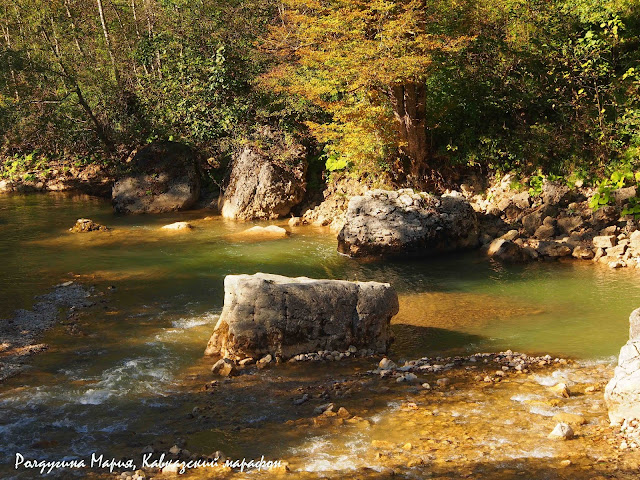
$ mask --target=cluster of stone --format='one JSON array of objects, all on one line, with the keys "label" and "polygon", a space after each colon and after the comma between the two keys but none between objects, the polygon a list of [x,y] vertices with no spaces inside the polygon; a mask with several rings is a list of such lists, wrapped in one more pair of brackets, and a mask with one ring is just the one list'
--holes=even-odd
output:
[{"label": "cluster of stone", "polygon": [[[468,368],[474,366],[499,366],[494,375],[478,376],[478,380],[489,382],[499,382],[507,373],[529,373],[532,367],[543,367],[551,365],[566,365],[569,361],[562,358],[555,358],[549,355],[541,356],[532,356],[508,350],[500,353],[478,353],[467,356],[441,357],[423,357],[419,359],[405,361],[403,366],[399,366],[386,357],[381,360],[377,368],[367,373],[394,378],[399,382],[414,382],[418,381],[416,374],[437,374],[446,372],[455,368]],[[441,378],[436,382],[440,386],[447,386],[451,382],[446,378]]]},{"label": "cluster of stone", "polygon": [[565,258],[572,258],[602,263],[612,268],[637,266],[640,255],[640,233],[633,217],[620,215],[625,201],[635,194],[635,189],[621,189],[613,194],[617,204],[600,207],[595,211],[590,207],[586,196],[578,190],[570,190],[567,186],[552,182],[546,182],[539,197],[530,197],[528,192],[510,193],[506,187],[495,192],[499,200],[492,203],[474,196],[474,208],[481,213],[481,231],[480,240],[489,256],[501,261],[516,262]]}]

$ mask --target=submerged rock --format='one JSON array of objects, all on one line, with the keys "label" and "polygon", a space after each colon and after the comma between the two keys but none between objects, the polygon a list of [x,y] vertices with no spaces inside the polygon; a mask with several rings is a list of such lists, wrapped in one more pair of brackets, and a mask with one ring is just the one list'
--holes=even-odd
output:
[{"label": "submerged rock", "polygon": [[303,353],[327,350],[334,351],[346,351],[350,346],[369,349],[381,353],[385,352],[392,340],[390,320],[399,310],[397,294],[389,284],[370,282],[352,282],[337,280],[317,280],[304,277],[292,278],[276,275],[258,273],[254,275],[230,275],[225,278],[225,297],[223,311],[208,344],[205,354],[240,359],[247,357],[260,358],[268,354],[287,359]]},{"label": "submerged rock", "polygon": [[621,348],[618,364],[615,370],[614,376],[605,388],[605,400],[607,404],[610,419],[612,423],[621,423],[626,420],[640,419],[640,309],[635,309],[630,316],[630,337],[628,342]]},{"label": "submerged rock", "polygon": [[288,236],[289,232],[285,229],[281,227],[274,225],[270,225],[266,227],[258,226],[252,227],[237,234],[240,237],[245,237],[250,239],[263,237],[270,238],[284,238]]},{"label": "submerged rock", "polygon": [[306,183],[305,179],[306,165],[301,150],[298,160],[291,165],[278,162],[252,149],[247,148],[238,156],[234,160],[227,188],[219,199],[219,206],[222,216],[226,218],[247,220],[256,219],[274,219],[284,217],[290,213],[291,209],[302,201],[306,190]]},{"label": "submerged rock", "polygon": [[114,184],[112,191],[112,203],[116,212],[132,214],[169,212],[191,208],[196,202],[200,195],[200,178],[197,171],[194,153],[188,146],[174,142],[155,142],[140,149],[131,160],[131,174],[120,179]]},{"label": "submerged rock", "polygon": [[77,220],[75,225],[69,229],[70,232],[75,233],[83,233],[95,231],[109,231],[108,227],[99,224],[89,219],[82,218]]},{"label": "submerged rock", "polygon": [[164,226],[160,228],[164,230],[177,231],[189,231],[193,229],[192,225],[186,222],[176,222]]},{"label": "submerged rock", "polygon": [[351,199],[346,213],[345,224],[338,236],[338,252],[355,257],[360,257],[410,253],[426,255],[477,247],[479,243],[478,236],[478,222],[475,212],[469,203],[460,195],[445,195],[438,197],[406,189],[397,191],[374,190]]}]

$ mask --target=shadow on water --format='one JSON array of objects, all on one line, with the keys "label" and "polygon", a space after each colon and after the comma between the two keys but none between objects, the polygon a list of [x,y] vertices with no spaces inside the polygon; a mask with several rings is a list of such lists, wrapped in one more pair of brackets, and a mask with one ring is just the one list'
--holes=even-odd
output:
[{"label": "shadow on water", "polygon": [[470,346],[481,343],[484,339],[484,337],[476,335],[434,327],[421,327],[412,325],[398,324],[392,324],[392,331],[395,338],[389,353],[394,358],[399,358],[412,359],[419,358],[427,352],[430,356],[442,354],[451,355],[460,355],[468,353]]}]

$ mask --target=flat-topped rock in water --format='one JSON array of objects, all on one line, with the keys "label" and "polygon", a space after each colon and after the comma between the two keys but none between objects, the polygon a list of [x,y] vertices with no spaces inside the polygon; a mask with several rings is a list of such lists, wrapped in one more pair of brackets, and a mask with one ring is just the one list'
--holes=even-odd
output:
[{"label": "flat-topped rock in water", "polygon": [[352,198],[349,203],[344,226],[338,236],[338,252],[355,257],[406,254],[411,253],[425,255],[478,247],[478,222],[475,212],[469,203],[459,194],[445,195],[439,197],[422,193],[417,193],[410,189],[396,191],[374,190]]},{"label": "flat-topped rock in water", "polygon": [[640,419],[640,309],[635,309],[630,316],[630,340],[621,348],[618,365],[615,370],[614,376],[607,385],[605,391],[605,397],[611,422],[619,424],[626,420]]},{"label": "flat-topped rock in water", "polygon": [[299,354],[324,350],[344,351],[351,347],[364,348],[382,353],[386,351],[392,340],[390,320],[399,310],[397,293],[389,284],[373,282],[353,282],[338,280],[311,279],[306,277],[291,278],[277,275],[258,273],[254,275],[230,275],[225,278],[225,297],[223,311],[208,344],[205,354],[240,360],[249,357],[260,358],[266,355],[287,359]]}]

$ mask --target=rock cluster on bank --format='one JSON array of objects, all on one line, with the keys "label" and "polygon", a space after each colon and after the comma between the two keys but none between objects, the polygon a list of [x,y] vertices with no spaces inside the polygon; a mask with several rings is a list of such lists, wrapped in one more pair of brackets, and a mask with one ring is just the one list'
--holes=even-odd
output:
[{"label": "rock cluster on bank", "polygon": [[237,361],[249,358],[258,359],[268,355],[286,360],[301,354],[322,351],[348,351],[349,347],[370,349],[378,353],[385,353],[392,339],[389,321],[399,310],[397,294],[389,284],[370,282],[352,282],[337,280],[317,280],[304,277],[292,278],[268,274],[258,273],[254,275],[230,275],[225,278],[225,296],[223,310],[206,349],[206,355],[217,355]]},{"label": "rock cluster on bank", "polygon": [[68,191],[74,191],[106,198],[111,196],[113,176],[104,165],[92,164],[80,166],[68,163],[50,160],[45,168],[26,172],[21,178],[5,179],[0,179],[0,194],[5,193],[59,192]]},{"label": "rock cluster on bank", "polygon": [[[507,373],[529,373],[532,367],[543,367],[556,364],[565,365],[569,362],[561,358],[555,358],[549,355],[541,356],[533,356],[509,350],[505,352],[493,353],[478,353],[467,356],[441,357],[423,357],[419,359],[406,361],[401,367],[387,357],[381,360],[377,368],[368,373],[393,378],[398,382],[416,382],[420,379],[415,374],[443,374],[448,371],[463,366],[480,366],[493,365],[500,368],[493,375],[479,376],[476,380],[488,383],[500,382]],[[444,377],[438,380],[438,385],[445,387],[451,383],[448,378]]]},{"label": "rock cluster on bank", "polygon": [[530,196],[528,192],[515,192],[509,189],[511,178],[507,175],[486,194],[469,197],[480,218],[480,240],[489,256],[498,260],[508,262],[520,262],[569,258],[598,262],[613,268],[637,266],[640,258],[640,237],[635,220],[632,216],[621,216],[624,202],[636,193],[628,190],[614,192],[615,204],[603,206],[594,211],[589,205],[587,199],[593,192],[588,190],[570,189],[561,183],[545,181],[539,196]]},{"label": "rock cluster on bank", "polygon": [[361,257],[404,254],[434,255],[433,254],[478,247],[478,223],[476,214],[466,199],[459,194],[444,195],[440,197],[414,191],[409,188],[397,191],[373,190],[351,199],[346,213],[344,226],[338,236],[338,251],[353,257]]}]

